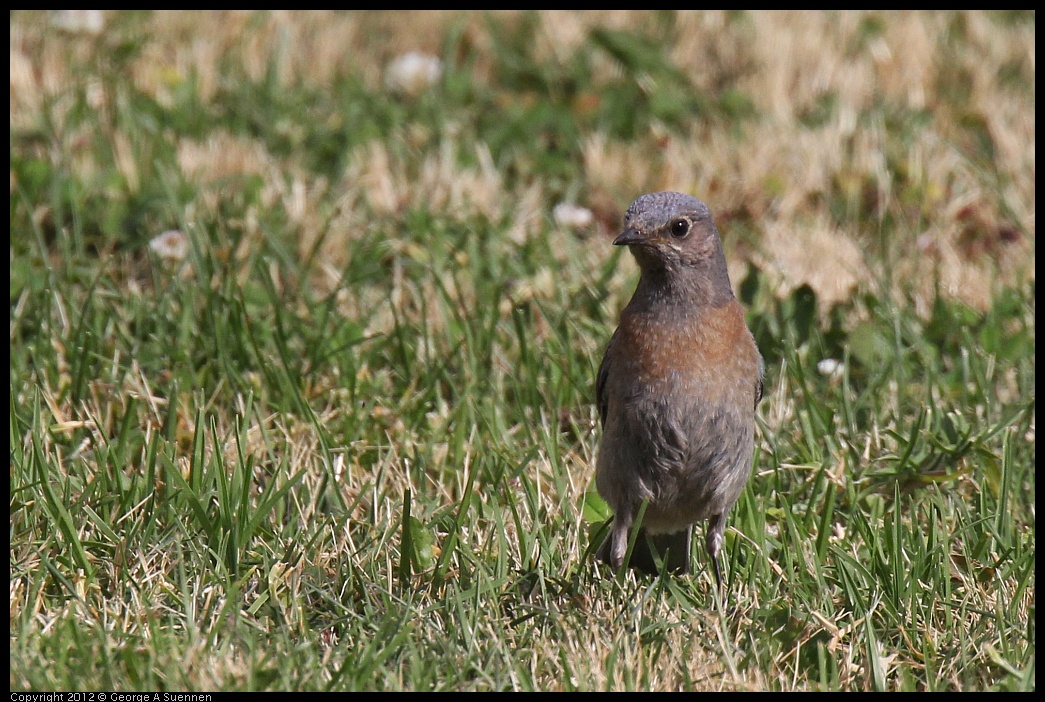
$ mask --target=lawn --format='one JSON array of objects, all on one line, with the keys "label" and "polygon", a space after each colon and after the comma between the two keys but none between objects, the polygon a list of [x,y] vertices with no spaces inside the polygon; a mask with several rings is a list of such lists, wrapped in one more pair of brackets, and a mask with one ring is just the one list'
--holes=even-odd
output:
[{"label": "lawn", "polygon": [[[309,12],[15,11],[11,13],[10,260],[10,686],[12,691],[397,690],[1035,690],[1035,14],[1031,12]],[[727,592],[718,599],[698,524],[690,576],[614,574],[591,558],[609,511],[593,491],[594,457],[600,437],[593,388],[600,357],[639,275],[633,259],[611,243],[633,198],[658,189],[688,192],[710,205],[724,240],[732,281],[767,365],[753,475],[729,520],[723,561]]]}]

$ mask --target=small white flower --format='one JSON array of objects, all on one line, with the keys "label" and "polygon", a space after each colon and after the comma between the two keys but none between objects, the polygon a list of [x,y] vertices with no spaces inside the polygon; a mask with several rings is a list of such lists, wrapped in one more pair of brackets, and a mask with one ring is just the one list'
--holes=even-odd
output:
[{"label": "small white flower", "polygon": [[175,230],[168,230],[152,239],[149,244],[149,248],[161,258],[173,261],[181,261],[185,259],[188,254],[188,242],[185,236],[181,231]]},{"label": "small white flower", "polygon": [[97,35],[104,30],[104,10],[56,10],[52,15],[51,22],[56,28],[70,32]]},{"label": "small white flower", "polygon": [[832,378],[838,378],[842,376],[844,372],[844,363],[836,359],[827,358],[822,360],[817,363],[817,370],[823,375]]},{"label": "small white flower", "polygon": [[921,253],[926,254],[933,254],[938,253],[939,247],[935,237],[927,233],[925,233],[918,236],[916,240],[916,246]]},{"label": "small white flower", "polygon": [[553,210],[553,217],[558,225],[579,229],[591,225],[594,220],[594,216],[591,210],[583,207],[564,202],[555,206]]},{"label": "small white flower", "polygon": [[394,92],[410,95],[416,95],[433,85],[439,80],[442,74],[442,61],[437,57],[416,51],[407,53],[396,58],[388,66],[386,72],[386,85]]}]

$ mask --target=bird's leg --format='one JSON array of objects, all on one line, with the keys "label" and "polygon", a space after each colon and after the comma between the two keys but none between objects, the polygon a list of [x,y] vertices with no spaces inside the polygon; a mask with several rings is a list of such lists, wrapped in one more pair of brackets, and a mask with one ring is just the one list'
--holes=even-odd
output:
[{"label": "bird's leg", "polygon": [[615,570],[619,570],[626,555],[629,538],[629,531],[634,521],[633,513],[628,509],[623,507],[616,510],[610,526],[610,531],[596,552],[596,559],[602,562],[610,564]]},{"label": "bird's leg", "polygon": [[712,564],[717,586],[721,592],[723,584],[722,576],[718,560],[718,555],[724,540],[724,534],[726,522],[726,514],[717,514],[712,516],[707,527],[706,540],[706,548]]},{"label": "bird's leg", "polygon": [[623,563],[627,552],[629,531],[633,521],[631,513],[626,510],[619,510],[614,516],[609,537],[609,557],[610,563],[614,569],[619,569]]}]

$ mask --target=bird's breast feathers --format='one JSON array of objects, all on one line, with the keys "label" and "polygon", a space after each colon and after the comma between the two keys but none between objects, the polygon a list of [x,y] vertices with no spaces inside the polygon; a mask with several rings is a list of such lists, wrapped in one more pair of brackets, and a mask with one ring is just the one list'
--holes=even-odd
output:
[{"label": "bird's breast feathers", "polygon": [[610,373],[616,376],[617,385],[623,392],[622,401],[635,400],[647,395],[699,394],[701,402],[712,404],[731,401],[735,395],[753,395],[746,401],[753,407],[754,380],[759,372],[759,355],[752,336],[745,323],[740,305],[735,300],[722,307],[704,312],[693,320],[678,319],[667,323],[656,314],[624,312],[613,346]]}]

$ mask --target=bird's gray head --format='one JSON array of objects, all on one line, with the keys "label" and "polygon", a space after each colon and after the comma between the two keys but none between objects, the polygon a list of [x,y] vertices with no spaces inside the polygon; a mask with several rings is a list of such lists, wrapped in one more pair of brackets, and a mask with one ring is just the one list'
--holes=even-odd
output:
[{"label": "bird's gray head", "polygon": [[712,300],[732,299],[733,295],[729,280],[722,244],[710,211],[706,204],[688,195],[676,192],[657,192],[639,196],[624,213],[622,233],[613,241],[614,245],[628,245],[643,272],[643,278],[652,283],[660,281],[673,285],[682,284],[699,291]]},{"label": "bird's gray head", "polygon": [[682,193],[666,191],[646,194],[639,197],[626,210],[623,223],[626,230],[630,228],[643,233],[652,233],[677,218],[692,221],[703,220],[711,223],[712,217],[710,211],[706,204],[695,198]]}]

